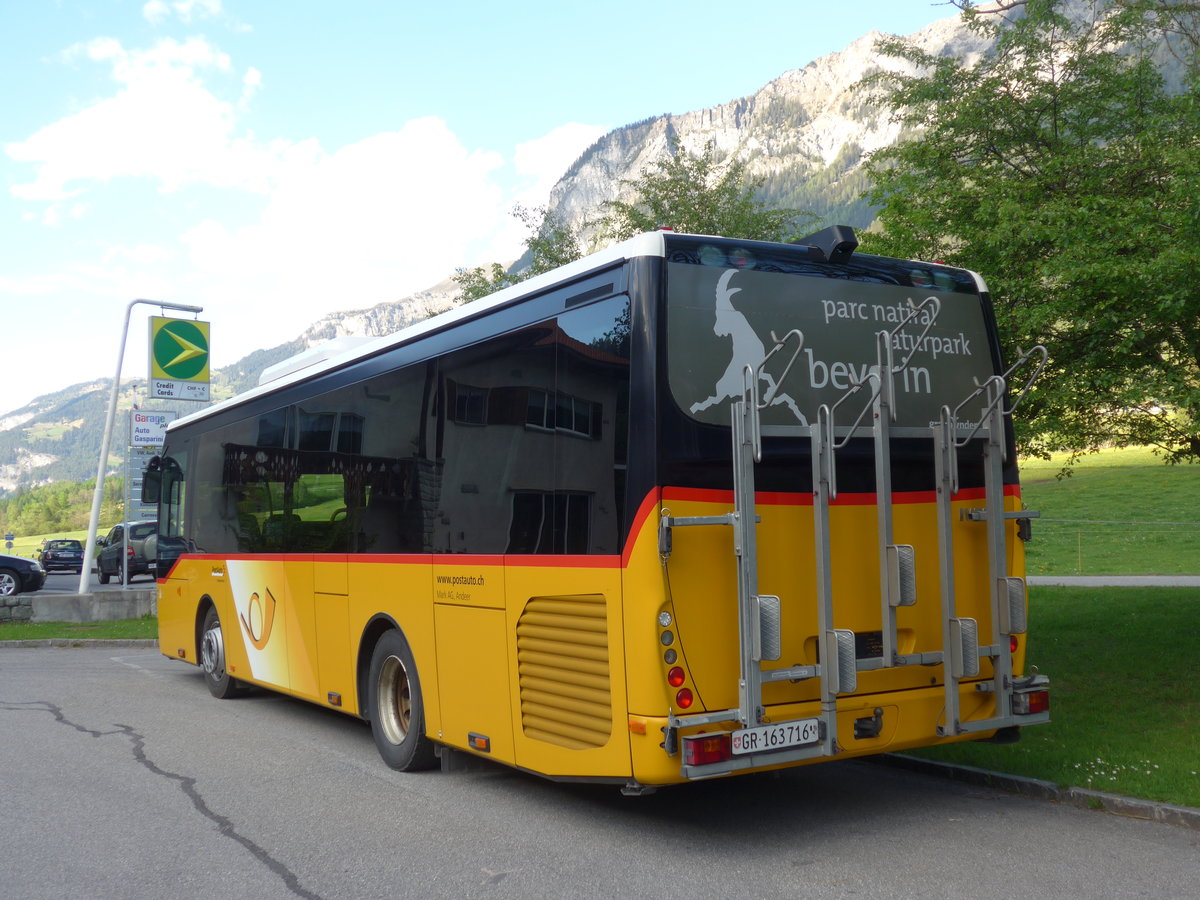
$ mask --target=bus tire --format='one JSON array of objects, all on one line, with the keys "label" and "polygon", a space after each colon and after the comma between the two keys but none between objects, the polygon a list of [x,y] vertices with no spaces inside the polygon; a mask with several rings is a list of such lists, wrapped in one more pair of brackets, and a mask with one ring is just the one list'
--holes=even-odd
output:
[{"label": "bus tire", "polygon": [[371,656],[368,687],[368,708],[374,740],[383,759],[390,767],[403,771],[416,771],[432,768],[436,762],[434,745],[425,734],[425,719],[419,679],[411,650],[402,634],[394,629],[383,633]]},{"label": "bus tire", "polygon": [[218,699],[227,699],[241,692],[241,683],[227,672],[222,628],[216,608],[210,605],[206,612],[201,634],[200,661],[206,684],[211,694]]}]

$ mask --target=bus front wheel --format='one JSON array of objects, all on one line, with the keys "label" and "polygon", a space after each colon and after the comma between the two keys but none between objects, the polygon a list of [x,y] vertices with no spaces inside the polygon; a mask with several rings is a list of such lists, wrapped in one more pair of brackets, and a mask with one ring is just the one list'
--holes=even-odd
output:
[{"label": "bus front wheel", "polygon": [[205,615],[201,638],[200,661],[206,684],[211,694],[219,699],[227,699],[241,692],[241,684],[227,672],[221,623],[215,607],[210,606]]},{"label": "bus front wheel", "polygon": [[433,743],[426,737],[423,704],[415,663],[409,646],[400,631],[391,630],[381,637],[372,654],[368,688],[368,706],[374,740],[384,761],[391,767],[403,771],[414,771],[431,768],[436,761]]}]

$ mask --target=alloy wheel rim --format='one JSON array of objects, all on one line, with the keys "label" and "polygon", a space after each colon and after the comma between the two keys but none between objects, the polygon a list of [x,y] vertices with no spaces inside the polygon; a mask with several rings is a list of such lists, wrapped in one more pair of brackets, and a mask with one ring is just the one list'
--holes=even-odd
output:
[{"label": "alloy wheel rim", "polygon": [[215,679],[221,678],[225,672],[223,648],[223,640],[219,626],[209,629],[204,635],[201,648],[201,665],[206,674]]},{"label": "alloy wheel rim", "polygon": [[384,734],[389,742],[396,745],[401,744],[407,736],[411,723],[412,708],[410,683],[406,669],[402,661],[396,655],[391,655],[383,662],[378,679],[378,715]]}]

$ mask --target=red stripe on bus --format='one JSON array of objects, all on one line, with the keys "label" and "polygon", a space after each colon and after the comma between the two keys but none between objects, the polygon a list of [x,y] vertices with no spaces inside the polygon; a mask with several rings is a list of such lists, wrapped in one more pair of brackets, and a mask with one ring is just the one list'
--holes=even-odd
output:
[{"label": "red stripe on bus", "polygon": [[531,567],[620,568],[621,556],[611,554],[594,555],[520,555],[412,554],[283,554],[273,553],[260,555],[240,554],[229,555],[203,554],[188,554],[186,559],[203,561],[298,562],[346,562],[444,566]]},{"label": "red stripe on bus", "polygon": [[505,565],[510,568],[519,567],[616,569],[622,567],[622,557],[615,555],[542,555],[520,556],[513,555],[505,558]]},{"label": "red stripe on bus", "polygon": [[392,564],[413,564],[428,565],[432,563],[435,558],[433,554],[376,554],[350,554],[348,558],[361,562]]},{"label": "red stripe on bus", "polygon": [[660,488],[655,487],[648,492],[639,507],[631,526],[626,544],[621,557],[623,568],[628,566],[633,549],[642,530],[647,520],[657,507],[660,499]]}]

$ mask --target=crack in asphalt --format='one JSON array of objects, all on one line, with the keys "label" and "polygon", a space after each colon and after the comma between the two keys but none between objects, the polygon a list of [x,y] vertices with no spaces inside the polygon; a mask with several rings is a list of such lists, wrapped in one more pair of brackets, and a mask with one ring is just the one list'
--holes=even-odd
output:
[{"label": "crack in asphalt", "polygon": [[0,710],[45,712],[51,714],[57,722],[93,738],[99,738],[117,735],[127,737],[131,740],[134,759],[151,773],[175,782],[189,799],[194,809],[217,826],[218,832],[244,847],[251,855],[279,877],[293,894],[307,900],[321,900],[321,896],[304,888],[296,875],[282,863],[272,857],[269,852],[244,835],[240,834],[232,822],[209,807],[197,788],[195,778],[167,771],[153,762],[146,753],[144,737],[129,726],[115,722],[112,730],[98,731],[69,720],[58,706],[49,701],[0,701]]}]

